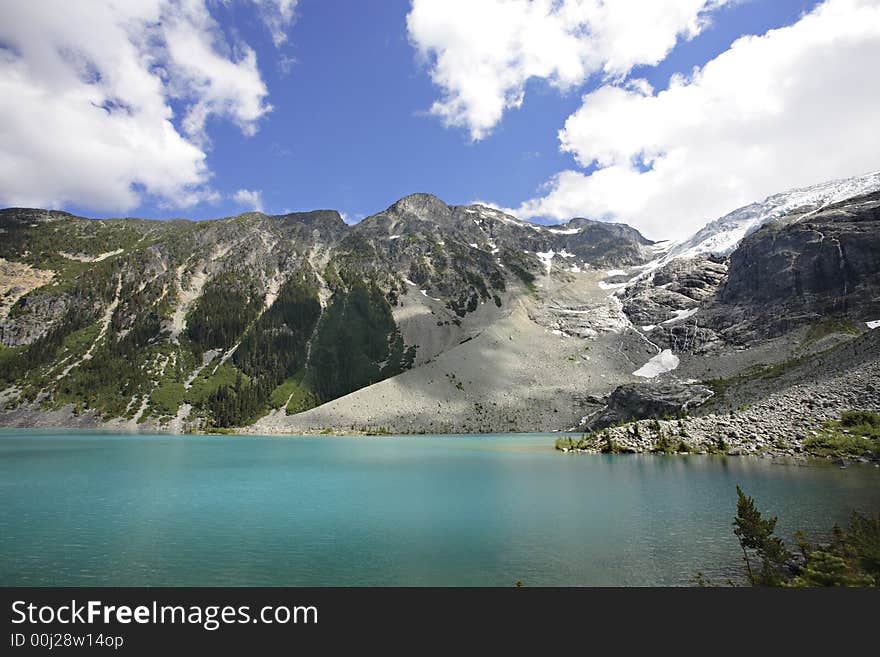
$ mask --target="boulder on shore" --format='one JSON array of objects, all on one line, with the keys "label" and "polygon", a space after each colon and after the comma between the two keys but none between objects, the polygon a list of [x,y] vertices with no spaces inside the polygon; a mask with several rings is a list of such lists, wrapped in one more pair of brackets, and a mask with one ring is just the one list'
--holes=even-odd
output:
[{"label": "boulder on shore", "polygon": [[648,382],[621,385],[611,394],[604,410],[599,413],[597,417],[588,423],[589,430],[598,430],[620,422],[625,422],[642,419],[661,418],[690,410],[704,403],[713,395],[713,391],[705,385],[674,382]]}]

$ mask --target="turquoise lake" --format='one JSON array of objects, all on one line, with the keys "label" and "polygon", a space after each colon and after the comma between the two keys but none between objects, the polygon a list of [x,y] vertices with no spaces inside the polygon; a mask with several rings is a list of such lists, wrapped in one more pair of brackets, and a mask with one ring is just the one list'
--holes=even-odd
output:
[{"label": "turquoise lake", "polygon": [[880,469],[870,466],[785,466],[754,458],[568,455],[553,451],[554,434],[537,435],[289,438],[129,435],[89,432],[0,430],[0,585],[473,585],[512,586],[518,579],[527,585],[687,585],[698,570],[718,579],[737,573],[742,557],[731,528],[738,484],[754,497],[761,510],[780,517],[778,532],[787,538],[799,527],[814,537],[826,534],[835,521],[844,523],[851,509],[880,510]]}]

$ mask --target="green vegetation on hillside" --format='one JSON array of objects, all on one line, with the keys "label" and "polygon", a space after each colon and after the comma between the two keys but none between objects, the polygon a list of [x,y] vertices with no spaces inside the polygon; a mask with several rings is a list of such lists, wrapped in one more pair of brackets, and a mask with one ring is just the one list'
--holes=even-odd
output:
[{"label": "green vegetation on hillside", "polygon": [[719,406],[727,402],[726,395],[729,389],[734,388],[757,381],[771,381],[778,378],[800,366],[804,365],[818,357],[830,353],[836,346],[822,351],[802,354],[777,362],[769,364],[759,364],[753,365],[727,378],[707,379],[701,382],[713,389],[714,396],[707,401],[705,406]]},{"label": "green vegetation on hillside", "polygon": [[[392,316],[390,306],[378,285],[352,273],[336,274],[338,286],[324,320],[315,285],[306,275],[296,276],[282,286],[272,306],[260,315],[263,298],[250,278],[229,271],[210,280],[187,318],[187,328],[177,343],[170,341],[162,325],[172,314],[175,285],[167,280],[142,285],[134,281],[123,284],[118,305],[103,333],[100,318],[114,298],[121,273],[118,262],[101,262],[81,271],[64,294],[65,313],[46,334],[28,346],[14,349],[4,348],[0,358],[0,383],[20,385],[24,400],[34,401],[41,392],[50,393],[40,403],[55,408],[71,403],[75,413],[96,409],[104,419],[136,416],[146,403],[144,416],[169,419],[187,402],[211,430],[240,426],[253,422],[270,408],[286,407],[289,412],[299,412],[410,368],[415,358],[415,347],[407,348]],[[227,350],[239,342],[228,362],[208,365],[187,389],[185,383],[208,349]],[[316,340],[309,363],[309,340]]]},{"label": "green vegetation on hillside", "polygon": [[96,256],[120,249],[126,250],[139,242],[152,227],[153,222],[125,220],[100,220],[66,217],[36,224],[14,218],[15,209],[9,209],[0,218],[0,225],[4,230],[3,239],[0,243],[0,258],[23,261],[38,267],[74,265],[90,265],[60,256],[61,252],[75,255]]},{"label": "green vegetation on hillside", "polygon": [[269,400],[269,407],[274,408],[285,408],[288,414],[293,414],[305,411],[317,405],[317,399],[312,391],[304,384],[305,370],[296,373],[281,383],[272,393]]},{"label": "green vegetation on hillside", "polygon": [[123,335],[117,334],[111,325],[103,339],[96,345],[89,359],[83,361],[54,384],[54,404],[73,403],[77,409],[99,409],[106,418],[120,416],[131,410],[129,403],[135,395],[144,395],[152,385],[152,377],[146,367],[154,361],[158,353],[150,344],[159,332],[159,320],[157,314],[148,312],[138,317],[129,331]]},{"label": "green vegetation on hillside", "polygon": [[242,289],[240,280],[228,273],[214,278],[206,285],[200,298],[187,318],[186,334],[199,352],[213,348],[228,349],[256,317],[261,309],[262,299],[250,288]]},{"label": "green vegetation on hillside", "polygon": [[[241,426],[253,421],[265,412],[274,392],[286,379],[302,369],[306,365],[307,347],[321,312],[316,290],[298,282],[289,281],[282,286],[276,300],[244,334],[232,360],[240,372],[233,382],[220,385],[208,396],[205,405],[210,412],[213,426],[220,427]],[[301,402],[306,395],[300,395]]]},{"label": "green vegetation on hillside", "polygon": [[243,375],[239,372],[232,385],[222,385],[208,396],[207,405],[211,412],[212,426],[224,428],[244,425],[250,419],[256,416],[261,407],[267,393],[268,382],[260,380],[253,382],[245,382]]},{"label": "green vegetation on hillside", "polygon": [[342,273],[346,287],[335,292],[319,324],[312,347],[309,365],[312,388],[322,403],[331,400],[399,373],[412,365],[415,355],[415,347],[405,348],[391,312],[391,307],[379,288],[372,282],[365,282],[359,278]]},{"label": "green vegetation on hillside", "polygon": [[166,380],[161,383],[150,392],[149,407],[150,415],[157,417],[170,417],[176,414],[180,406],[186,399],[186,391],[183,383],[171,380]]},{"label": "green vegetation on hillside", "polygon": [[807,451],[817,456],[850,457],[859,457],[866,456],[876,459],[880,459],[880,414],[869,411],[850,410],[842,413],[840,420],[827,422],[817,436],[811,437],[804,441],[804,446]]},{"label": "green vegetation on hillside", "polygon": [[45,334],[27,346],[9,350],[9,355],[0,360],[0,381],[5,385],[16,383],[21,383],[26,376],[35,374],[39,368],[53,362],[68,336],[86,328],[97,320],[97,316],[94,310],[80,307],[73,307],[68,309],[64,316]]},{"label": "green vegetation on hillside", "polygon": [[253,327],[242,337],[241,342],[233,357],[235,364],[250,377],[270,376],[277,384],[303,366],[306,358],[306,345],[322,312],[316,291],[296,282],[288,282],[280,289],[279,294],[272,306],[263,313]]},{"label": "green vegetation on hillside", "polygon": [[505,266],[516,275],[531,292],[536,292],[535,281],[536,277],[527,269],[528,264],[523,255],[510,249],[503,249],[501,258]]},{"label": "green vegetation on hillside", "polygon": [[807,347],[827,336],[835,334],[841,334],[851,336],[859,336],[863,331],[851,320],[844,317],[828,317],[810,326],[802,342],[801,347]]}]

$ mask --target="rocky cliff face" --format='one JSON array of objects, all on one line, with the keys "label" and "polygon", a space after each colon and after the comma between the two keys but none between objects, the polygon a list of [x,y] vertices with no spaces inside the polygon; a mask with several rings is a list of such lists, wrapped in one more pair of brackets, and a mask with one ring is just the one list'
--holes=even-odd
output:
[{"label": "rocky cliff face", "polygon": [[878,220],[880,192],[876,191],[827,205],[805,206],[767,221],[739,242],[729,256],[685,255],[671,258],[667,251],[647,266],[646,271],[630,280],[618,293],[628,318],[653,342],[676,352],[702,353],[767,340],[819,323],[836,323],[857,333],[880,315],[880,224]]},{"label": "rocky cliff face", "polygon": [[880,318],[880,193],[872,193],[801,215],[796,214],[765,226],[748,237],[731,256],[727,280],[719,291],[713,312],[715,325],[726,331],[764,337],[781,334],[808,323],[832,316],[846,318],[856,324]]},{"label": "rocky cliff face", "polygon": [[661,326],[678,322],[694,312],[700,305],[713,300],[719,286],[726,278],[728,268],[726,262],[704,257],[672,260],[655,271],[650,275],[636,280],[627,287],[623,296],[624,310],[634,323],[640,326]]}]

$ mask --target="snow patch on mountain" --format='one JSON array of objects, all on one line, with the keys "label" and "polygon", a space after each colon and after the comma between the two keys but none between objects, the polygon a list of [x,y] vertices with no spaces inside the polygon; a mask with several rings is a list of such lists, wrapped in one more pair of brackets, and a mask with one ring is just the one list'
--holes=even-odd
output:
[{"label": "snow patch on mountain", "polygon": [[689,239],[674,244],[661,259],[660,265],[677,258],[685,258],[703,255],[728,256],[744,238],[768,222],[777,220],[794,212],[804,212],[813,213],[826,206],[874,191],[880,190],[880,170],[862,176],[825,182],[812,186],[795,189],[768,197],[762,201],[745,206],[709,223]]},{"label": "snow patch on mountain", "polygon": [[493,219],[511,225],[517,226],[523,228],[528,228],[540,232],[545,229],[541,226],[527,222],[493,208],[479,204],[475,204],[464,208],[464,211],[470,214],[476,214],[485,219]]},{"label": "snow patch on mountain", "polygon": [[662,322],[664,324],[670,324],[690,317],[697,313],[698,308],[693,308],[689,309],[679,310],[674,310],[675,316]]},{"label": "snow patch on mountain", "polygon": [[555,254],[554,250],[550,250],[546,252],[536,252],[536,256],[542,261],[546,270],[546,275],[550,275],[552,267],[552,260]]},{"label": "snow patch on mountain", "polygon": [[633,375],[645,378],[655,378],[661,374],[674,370],[679,366],[680,361],[679,357],[675,356],[670,349],[665,349],[653,357],[643,366],[634,372]]}]

